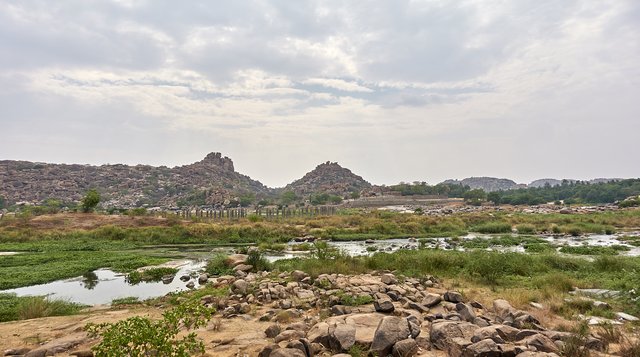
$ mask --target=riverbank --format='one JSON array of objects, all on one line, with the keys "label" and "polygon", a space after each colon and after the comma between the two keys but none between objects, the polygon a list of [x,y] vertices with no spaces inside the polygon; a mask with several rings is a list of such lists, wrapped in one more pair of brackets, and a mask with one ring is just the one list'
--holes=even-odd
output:
[{"label": "riverbank", "polygon": [[[109,308],[95,308],[74,316],[44,318],[0,324],[0,339],[7,349],[44,353],[48,350],[63,354],[92,355],[91,349],[104,355],[118,354],[123,345],[113,344],[117,340],[125,344],[127,349],[136,348],[160,326],[154,323],[163,320],[185,307],[190,311],[197,305],[214,313],[205,325],[192,330],[195,341],[199,343],[189,355],[201,355],[195,351],[201,347],[205,356],[332,356],[341,352],[353,357],[364,356],[370,351],[379,355],[390,353],[403,356],[466,356],[505,355],[552,356],[635,356],[638,348],[637,324],[618,317],[616,308],[589,297],[563,294],[534,301],[520,300],[507,289],[496,289],[476,284],[463,285],[458,281],[426,275],[415,278],[386,271],[372,271],[362,274],[323,274],[313,277],[302,271],[287,272],[262,272],[212,278],[208,285],[200,289],[145,302]],[[105,334],[94,336],[85,331],[88,326],[101,326],[114,332],[136,321],[149,321],[124,335]],[[581,316],[590,315],[586,307],[610,312],[610,318],[601,317],[599,321],[609,321],[603,325],[590,325],[592,320]],[[151,349],[166,345],[156,340],[146,346]],[[124,342],[137,336],[143,339],[136,342]],[[182,329],[179,336],[185,336],[188,330]]]}]

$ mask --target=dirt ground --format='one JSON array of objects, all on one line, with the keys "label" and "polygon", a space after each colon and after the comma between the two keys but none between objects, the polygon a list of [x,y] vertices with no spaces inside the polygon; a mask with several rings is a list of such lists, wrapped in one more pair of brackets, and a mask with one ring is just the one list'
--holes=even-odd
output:
[{"label": "dirt ground", "polygon": [[[27,347],[33,349],[41,347],[48,343],[58,344],[68,341],[84,341],[67,352],[90,349],[98,340],[87,339],[83,328],[88,323],[114,322],[134,316],[148,316],[152,318],[160,318],[162,311],[157,308],[140,306],[128,309],[114,310],[107,308],[96,308],[79,315],[42,318],[28,320],[0,323],[0,351],[15,348]],[[270,322],[260,322],[255,318],[247,321],[239,317],[231,319],[213,319],[206,328],[196,330],[198,335],[205,343],[207,355],[224,357],[247,356],[256,356],[263,347],[271,342],[264,336],[264,330],[269,326]],[[68,356],[68,353],[62,353],[55,356]]]},{"label": "dirt ground", "polygon": [[[0,222],[4,227],[28,228],[38,230],[49,230],[53,229],[58,230],[90,230],[105,226],[134,227],[167,226],[170,222],[166,218],[160,217],[146,216],[142,217],[138,216],[112,215],[95,214],[91,213],[58,213],[60,214],[35,216],[26,222],[20,219],[6,219]],[[184,221],[185,224],[190,221]]]}]

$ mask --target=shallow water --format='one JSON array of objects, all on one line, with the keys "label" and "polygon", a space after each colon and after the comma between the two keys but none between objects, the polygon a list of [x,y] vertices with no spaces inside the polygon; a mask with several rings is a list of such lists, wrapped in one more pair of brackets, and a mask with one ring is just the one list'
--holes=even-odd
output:
[{"label": "shallow water", "polygon": [[[167,293],[187,290],[186,283],[179,280],[180,276],[198,273],[205,266],[206,262],[202,260],[182,260],[180,265],[176,266],[179,270],[171,283],[167,284],[160,282],[142,282],[136,285],[130,285],[125,280],[125,275],[114,272],[108,269],[100,269],[80,277],[56,281],[50,283],[8,290],[2,292],[15,293],[19,296],[33,295],[44,295],[89,305],[108,304],[114,299],[134,296],[141,300],[167,295]],[[370,242],[362,241],[351,241],[329,242],[330,246],[337,248],[352,256],[372,255],[377,252],[392,252],[404,249],[418,249],[419,243],[413,239],[389,239]],[[584,245],[599,246],[624,245],[628,246],[632,249],[619,255],[640,256],[640,247],[633,247],[617,239],[620,235],[589,235],[577,237],[559,236],[546,236],[539,236],[554,245],[563,245],[580,246]],[[306,256],[308,252],[295,252],[288,251],[280,253],[268,253],[264,256],[271,262],[283,259]],[[446,242],[446,238],[433,238],[426,246],[430,248],[451,249],[464,250],[459,246],[451,246]],[[195,249],[196,256],[204,257],[215,251],[231,251],[233,247],[219,247],[213,250],[201,247]],[[492,247],[487,250],[499,251],[526,252],[522,246]],[[488,238],[493,237],[490,235],[469,234],[459,239]],[[197,279],[192,279],[197,287]],[[636,232],[632,235],[640,235]],[[295,245],[301,243],[289,243]]]},{"label": "shallow water", "polygon": [[[108,304],[114,299],[128,297],[137,297],[141,300],[162,296],[172,292],[187,290],[186,283],[179,280],[180,276],[200,271],[205,265],[204,261],[186,261],[179,268],[178,272],[171,283],[167,284],[160,282],[142,282],[133,286],[126,282],[124,274],[116,273],[108,269],[100,269],[80,277],[56,281],[49,283],[1,291],[5,293],[14,293],[20,296],[40,296],[45,295],[55,299],[63,299],[87,305]],[[193,280],[197,288],[197,279]]]}]

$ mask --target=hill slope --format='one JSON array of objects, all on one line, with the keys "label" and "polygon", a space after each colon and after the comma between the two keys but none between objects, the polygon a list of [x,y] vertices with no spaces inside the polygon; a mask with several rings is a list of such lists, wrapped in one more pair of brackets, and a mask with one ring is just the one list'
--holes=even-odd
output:
[{"label": "hill slope", "polygon": [[236,172],[232,160],[217,153],[210,153],[201,161],[188,165],[171,168],[142,165],[131,166],[119,164],[98,166],[37,163],[24,161],[0,161],[0,194],[8,204],[20,202],[40,203],[47,199],[58,199],[64,202],[79,201],[88,189],[95,188],[102,194],[104,206],[123,207],[135,207],[143,205],[168,207],[179,205],[201,204],[216,205],[227,203],[244,193],[252,193],[258,195],[269,195],[272,190],[249,177]]},{"label": "hill slope", "polygon": [[359,192],[364,189],[371,187],[371,184],[359,176],[353,173],[348,169],[344,168],[337,163],[328,161],[319,165],[313,170],[304,175],[303,177],[289,184],[282,189],[285,191],[293,191],[296,195],[301,196],[319,192],[327,193],[344,196],[351,192]]}]

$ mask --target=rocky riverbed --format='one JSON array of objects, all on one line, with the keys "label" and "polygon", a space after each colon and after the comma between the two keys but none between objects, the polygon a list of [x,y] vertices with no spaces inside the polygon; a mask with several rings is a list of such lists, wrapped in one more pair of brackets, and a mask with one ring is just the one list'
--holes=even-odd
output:
[{"label": "rocky riverbed", "polygon": [[[208,326],[196,331],[206,346],[206,356],[310,357],[315,356],[346,356],[369,352],[377,356],[559,356],[569,347],[590,350],[593,356],[606,355],[604,351],[615,352],[616,346],[607,346],[607,342],[594,331],[580,336],[555,327],[571,323],[551,314],[548,307],[535,303],[525,310],[514,308],[507,300],[468,293],[447,288],[446,284],[431,276],[407,278],[387,272],[353,275],[326,274],[313,278],[300,271],[276,274],[267,272],[247,273],[238,268],[234,276],[198,277],[210,287],[229,290],[227,296],[204,295],[199,303],[216,308],[217,312]],[[0,324],[0,340],[6,355],[30,357],[52,355],[92,356],[90,347],[99,341],[89,338],[83,330],[85,323],[113,321],[136,315],[158,316],[165,307],[161,302],[154,306],[93,310],[82,315],[19,321]],[[227,260],[230,265],[245,266],[244,256],[236,255]],[[608,322],[623,324],[635,318],[626,314],[618,314],[617,319]]]}]

